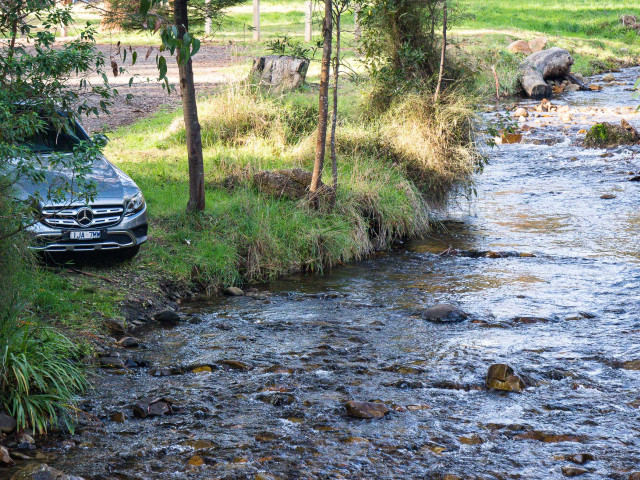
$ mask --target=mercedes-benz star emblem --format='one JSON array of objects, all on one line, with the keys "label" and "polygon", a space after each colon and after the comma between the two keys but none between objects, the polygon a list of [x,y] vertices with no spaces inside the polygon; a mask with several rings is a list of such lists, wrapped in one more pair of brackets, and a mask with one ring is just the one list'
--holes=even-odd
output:
[{"label": "mercedes-benz star emblem", "polygon": [[93,212],[90,208],[84,207],[79,210],[76,215],[76,220],[79,225],[83,227],[90,226],[93,221],[94,216]]}]

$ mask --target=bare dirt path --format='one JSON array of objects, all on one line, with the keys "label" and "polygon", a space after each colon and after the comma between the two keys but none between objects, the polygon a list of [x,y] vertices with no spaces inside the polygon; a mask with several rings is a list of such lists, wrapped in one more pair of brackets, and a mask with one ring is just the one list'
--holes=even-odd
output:
[{"label": "bare dirt path", "polygon": [[[122,55],[117,56],[118,48],[115,44],[102,44],[97,47],[106,57],[108,64],[111,58],[128,71],[115,77],[109,69],[109,82],[118,89],[119,95],[111,109],[111,115],[85,118],[82,123],[89,132],[103,131],[107,132],[121,126],[126,125],[153,114],[163,107],[174,107],[180,104],[178,69],[175,60],[167,56],[168,70],[168,77],[175,90],[169,96],[157,79],[156,56],[159,52],[157,47],[142,46],[127,48],[126,62],[122,62]],[[211,90],[216,86],[241,77],[244,73],[242,65],[249,62],[245,47],[234,44],[210,44],[202,44],[201,50],[192,58],[197,93],[201,94]],[[137,60],[135,65],[131,65],[132,52],[137,52]],[[89,78],[90,81],[98,83],[102,81],[97,75]],[[127,103],[126,98],[128,93],[133,94],[133,99]],[[129,79],[134,76],[134,83],[129,88]]]}]

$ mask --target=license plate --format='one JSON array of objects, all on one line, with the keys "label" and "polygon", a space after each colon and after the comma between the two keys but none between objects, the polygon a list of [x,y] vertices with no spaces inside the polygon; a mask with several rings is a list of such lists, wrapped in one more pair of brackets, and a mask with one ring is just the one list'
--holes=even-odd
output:
[{"label": "license plate", "polygon": [[75,240],[84,240],[101,239],[101,231],[71,231],[70,234],[70,239]]}]

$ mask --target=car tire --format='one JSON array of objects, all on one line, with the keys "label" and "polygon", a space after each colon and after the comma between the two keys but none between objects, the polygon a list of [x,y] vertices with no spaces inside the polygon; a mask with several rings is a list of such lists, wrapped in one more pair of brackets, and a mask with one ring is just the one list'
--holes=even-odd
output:
[{"label": "car tire", "polygon": [[114,258],[119,261],[124,261],[133,259],[138,253],[140,249],[140,245],[135,245],[137,246],[121,249],[114,252]]}]

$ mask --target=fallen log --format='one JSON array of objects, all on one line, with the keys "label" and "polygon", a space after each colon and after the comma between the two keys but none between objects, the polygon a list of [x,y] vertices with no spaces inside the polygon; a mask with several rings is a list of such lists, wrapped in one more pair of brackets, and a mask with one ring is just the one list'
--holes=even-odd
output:
[{"label": "fallen log", "polygon": [[545,98],[550,98],[552,93],[552,87],[547,84],[546,80],[557,79],[563,79],[570,75],[571,67],[575,61],[567,50],[557,47],[541,51],[528,56],[522,63],[519,68],[519,76],[520,82],[525,92],[532,98],[538,100]]}]

